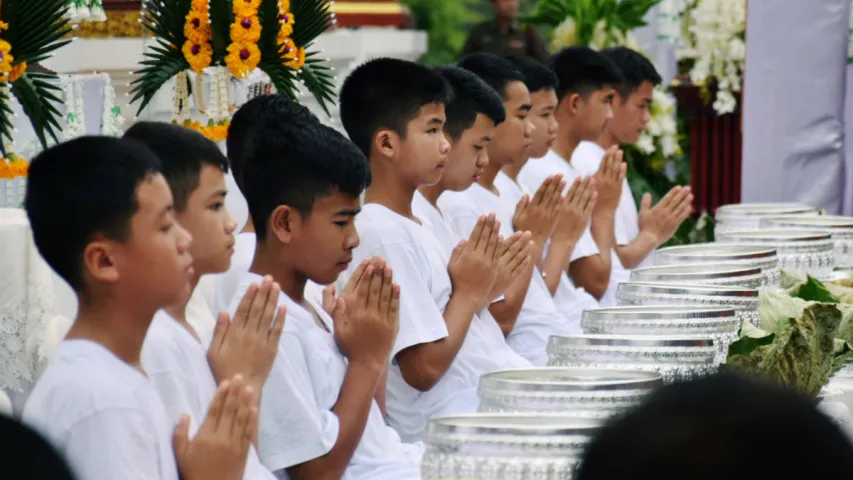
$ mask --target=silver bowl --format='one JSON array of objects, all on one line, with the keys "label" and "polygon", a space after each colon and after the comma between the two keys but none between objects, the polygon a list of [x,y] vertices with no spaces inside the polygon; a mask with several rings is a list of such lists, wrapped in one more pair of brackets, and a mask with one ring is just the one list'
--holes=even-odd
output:
[{"label": "silver bowl", "polygon": [[703,284],[687,284],[663,282],[631,282],[621,283],[617,286],[616,297],[618,305],[686,305],[709,306],[734,308],[741,322],[749,322],[755,326],[759,326],[759,290],[739,287]]},{"label": "silver bowl", "polygon": [[853,217],[829,215],[809,216],[791,216],[763,218],[760,223],[762,227],[771,228],[824,230],[830,232],[834,243],[836,266],[853,266]]},{"label": "silver bowl", "polygon": [[663,385],[662,377],[657,373],[632,370],[621,370],[546,367],[540,368],[500,370],[481,376],[478,392],[481,401],[480,412],[545,412],[568,413],[597,418],[609,416],[636,404],[652,390]]},{"label": "silver bowl", "polygon": [[824,276],[832,272],[835,262],[834,244],[830,233],[822,230],[806,229],[764,229],[757,231],[734,231],[721,234],[718,238],[722,241],[735,243],[768,246],[776,248],[781,268],[805,275],[807,274],[818,277]]},{"label": "silver bowl", "polygon": [[585,310],[582,315],[581,323],[584,333],[591,334],[634,335],[642,336],[649,335],[707,335],[715,340],[721,355],[725,355],[730,344],[738,339],[741,322],[734,309],[729,307],[711,307],[676,305],[661,305],[659,306],[623,306]]},{"label": "silver bowl", "polygon": [[421,466],[422,478],[426,480],[516,480],[569,479],[587,444],[601,426],[601,421],[557,414],[482,413],[480,414],[447,416],[431,419],[427,425],[425,441],[426,449]]},{"label": "silver bowl", "polygon": [[679,283],[694,283],[735,286],[749,288],[760,288],[764,277],[761,268],[735,265],[699,263],[700,264],[688,264],[657,266],[637,268],[631,271],[630,281],[674,282]]},{"label": "silver bowl", "polygon": [[725,359],[720,353],[720,349],[713,337],[706,335],[617,335],[584,334],[580,335],[551,336],[547,348],[550,366],[616,369],[625,368],[657,372],[662,375],[665,383],[691,379],[716,372],[719,366]]},{"label": "silver bowl", "polygon": [[715,235],[736,230],[756,230],[760,228],[760,219],[764,217],[784,215],[815,215],[819,213],[816,208],[806,204],[796,203],[743,203],[739,204],[731,204],[718,207],[715,214]]},{"label": "silver bowl", "polygon": [[762,268],[762,287],[780,287],[780,279],[779,258],[775,249],[771,247],[736,244],[714,243],[701,243],[697,244],[662,248],[655,252],[655,264],[660,265],[669,265],[705,263],[748,266]]}]

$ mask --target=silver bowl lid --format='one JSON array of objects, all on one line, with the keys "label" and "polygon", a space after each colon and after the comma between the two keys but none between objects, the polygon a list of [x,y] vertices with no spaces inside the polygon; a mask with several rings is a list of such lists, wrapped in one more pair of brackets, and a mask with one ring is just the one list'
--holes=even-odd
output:
[{"label": "silver bowl lid", "polygon": [[716,218],[739,217],[752,218],[771,215],[775,216],[789,214],[808,214],[812,213],[817,214],[817,209],[810,205],[799,203],[742,203],[725,205],[716,208]]},{"label": "silver bowl lid", "polygon": [[777,257],[776,249],[769,246],[721,243],[702,243],[690,245],[667,247],[655,251],[656,258],[664,258],[679,261],[729,261],[733,260],[746,261],[753,260],[757,262],[770,261]]},{"label": "silver bowl lid", "polygon": [[663,385],[662,376],[658,373],[634,370],[551,367],[500,370],[486,374],[481,377],[479,391],[548,392],[595,391],[639,389],[653,389]]},{"label": "silver bowl lid", "polygon": [[703,347],[713,347],[715,343],[714,339],[709,335],[698,334],[694,335],[645,335],[641,336],[635,335],[591,334],[575,334],[573,335],[552,335],[549,340],[548,349],[552,347],[577,346],[619,346],[643,348],[680,347],[688,348]]},{"label": "silver bowl lid", "polygon": [[683,264],[659,266],[637,268],[631,271],[631,280],[667,280],[718,279],[757,276],[761,274],[761,268],[756,266],[706,263],[697,264]]},{"label": "silver bowl lid", "polygon": [[777,228],[781,227],[790,228],[823,229],[825,228],[835,230],[853,230],[853,217],[830,215],[798,215],[794,216],[778,216],[762,218],[760,222],[761,226]]},{"label": "silver bowl lid", "polygon": [[831,233],[825,230],[807,229],[764,229],[752,231],[739,231],[721,232],[719,236],[719,240],[736,240],[746,242],[752,242],[765,244],[827,241],[831,241]]},{"label": "silver bowl lid", "polygon": [[602,426],[602,421],[598,420],[565,414],[531,413],[481,413],[477,414],[455,415],[432,418],[429,422],[427,429],[427,437],[434,435],[470,435],[546,437],[571,436],[592,436]]},{"label": "silver bowl lid", "polygon": [[617,289],[617,295],[622,294],[659,294],[690,295],[720,297],[742,297],[758,299],[759,294],[758,290],[741,287],[716,285],[710,284],[699,284],[641,281],[631,281],[618,284]]},{"label": "silver bowl lid", "polygon": [[736,317],[736,310],[732,308],[705,306],[677,305],[650,305],[648,306],[625,306],[609,307],[585,310],[582,315],[583,320],[599,321],[614,320],[678,320],[726,318]]}]

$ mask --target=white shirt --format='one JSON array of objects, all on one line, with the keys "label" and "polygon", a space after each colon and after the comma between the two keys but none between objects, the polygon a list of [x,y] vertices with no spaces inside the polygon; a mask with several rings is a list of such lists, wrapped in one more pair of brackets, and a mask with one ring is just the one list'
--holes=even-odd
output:
[{"label": "white shirt", "polygon": [[[571,325],[576,325],[575,333],[582,333],[580,326],[581,317],[584,310],[598,308],[600,303],[582,288],[576,287],[569,276],[567,271],[563,271],[559,280],[553,299],[559,312],[567,316],[570,320]],[[499,172],[493,183],[500,193],[500,198],[508,212],[514,212],[516,207],[525,194],[520,185],[503,172]],[[578,249],[573,249],[571,261],[578,253]],[[543,259],[547,254],[547,245],[546,250],[543,254]]]},{"label": "white shirt", "polygon": [[238,234],[235,239],[234,250],[229,269],[224,273],[212,275],[213,281],[213,298],[209,299],[210,309],[215,315],[223,311],[227,311],[234,297],[240,283],[248,272],[253,260],[257,242],[255,232],[244,232]]},{"label": "white shirt", "polygon": [[[473,318],[468,335],[477,340],[476,344],[479,348],[479,355],[472,355],[470,361],[475,365],[480,364],[480,368],[483,374],[496,370],[516,368],[532,368],[531,362],[522,357],[510,348],[497,322],[487,308]],[[439,239],[443,247],[448,261],[453,249],[462,239],[451,222],[444,217],[420,192],[416,192],[412,206],[413,212],[425,226],[431,229]],[[470,353],[466,348],[465,353]]]},{"label": "white shirt", "polygon": [[[561,157],[554,150],[550,150],[543,158],[529,160],[519,173],[518,181],[535,191],[550,175],[562,174],[567,185],[571,185],[576,178],[584,176],[584,173]],[[617,285],[628,280],[631,274],[623,267],[616,252],[612,250],[611,255],[612,260],[610,280],[606,292],[599,302],[601,306],[607,307],[616,305],[615,293]],[[599,251],[591,234],[591,229],[587,228],[572,253],[571,261],[598,254]],[[618,222],[614,222],[614,228]]]},{"label": "white shirt", "polygon": [[[265,466],[278,473],[286,468],[304,463],[327,454],[333,447],[338,437],[340,420],[332,410],[337,402],[347,371],[347,361],[338,348],[333,335],[334,323],[313,294],[305,296],[305,300],[314,310],[328,331],[316,323],[314,315],[281,292],[278,304],[287,306],[287,317],[278,352],[271,372],[263,391],[260,416],[259,453]],[[377,404],[373,400],[362,438],[341,480],[420,480],[420,460],[423,454],[423,446],[419,444],[403,444],[397,434],[385,424]],[[239,286],[232,309],[236,309],[238,300],[253,282],[260,282],[262,277],[249,272]]]},{"label": "white shirt", "polygon": [[90,340],[74,339],[60,342],[54,357],[28,399],[23,414],[23,421],[32,426],[48,439],[67,459],[79,480],[127,479],[164,480],[178,480],[178,473],[172,443],[173,423],[168,420],[164,407],[149,379],[140,371],[130,366],[101,345]]},{"label": "white shirt", "polygon": [[[217,384],[207,360],[207,351],[201,340],[196,338],[165,311],[161,310],[155,316],[146,336],[141,357],[142,364],[165,407],[169,419],[172,424],[177,424],[184,413],[191,417],[190,433],[194,436],[204,419],[217,390]],[[276,478],[262,466],[254,448],[251,447],[244,473],[244,480],[271,480]]]},{"label": "white shirt", "polygon": [[[537,365],[545,365],[547,361],[546,347],[550,335],[566,334],[577,331],[578,326],[572,324],[568,317],[559,313],[538,268],[532,274],[529,287],[513,329],[507,338],[507,342],[515,352]],[[480,216],[494,212],[501,223],[501,234],[505,239],[513,234],[512,215],[505,207],[499,197],[476,183],[464,192],[444,192],[438,202],[442,213],[451,220],[461,235],[470,235]]]},{"label": "white shirt", "polygon": [[[400,351],[413,346],[434,342],[446,337],[448,333],[443,313],[451,297],[452,288],[447,266],[449,257],[431,228],[404,217],[379,204],[369,203],[364,206],[356,221],[361,241],[353,253],[353,262],[344,277],[351,276],[356,265],[364,259],[373,256],[382,256],[393,269],[395,282],[401,286],[399,330],[391,356],[393,360]],[[429,391],[421,392],[406,382],[396,361],[391,362],[387,387],[387,416],[389,424],[400,434],[404,441],[420,440],[428,419],[439,415],[471,413],[476,412],[479,406],[477,387],[484,368],[477,343],[469,333],[449,369]]]}]

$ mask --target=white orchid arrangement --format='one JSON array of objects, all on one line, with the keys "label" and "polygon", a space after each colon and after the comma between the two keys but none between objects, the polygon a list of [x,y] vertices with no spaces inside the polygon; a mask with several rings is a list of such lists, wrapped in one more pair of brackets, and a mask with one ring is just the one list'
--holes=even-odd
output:
[{"label": "white orchid arrangement", "polygon": [[695,0],[691,6],[674,5],[674,9],[683,6],[681,46],[677,54],[679,61],[688,61],[692,63],[689,73],[692,84],[706,89],[711,80],[716,80],[717,92],[713,104],[714,110],[719,114],[733,113],[737,106],[736,93],[742,90],[745,59],[746,0]]}]

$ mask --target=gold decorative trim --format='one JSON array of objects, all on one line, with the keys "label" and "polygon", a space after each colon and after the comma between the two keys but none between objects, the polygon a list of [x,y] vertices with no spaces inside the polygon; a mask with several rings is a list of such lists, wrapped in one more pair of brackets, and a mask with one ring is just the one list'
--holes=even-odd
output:
[{"label": "gold decorative trim", "polygon": [[400,4],[395,2],[379,3],[359,1],[336,1],[332,8],[335,14],[401,14],[405,13],[404,7]]},{"label": "gold decorative trim", "polygon": [[103,22],[90,22],[84,21],[80,23],[74,31],[72,35],[78,38],[138,38],[142,37],[142,26],[140,20],[141,11],[137,10],[130,11],[106,11],[107,20]]}]

